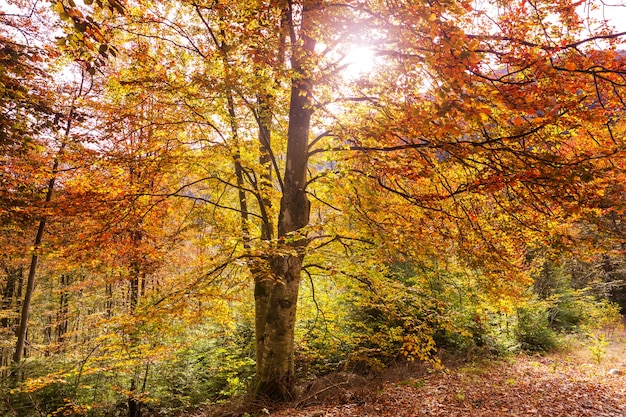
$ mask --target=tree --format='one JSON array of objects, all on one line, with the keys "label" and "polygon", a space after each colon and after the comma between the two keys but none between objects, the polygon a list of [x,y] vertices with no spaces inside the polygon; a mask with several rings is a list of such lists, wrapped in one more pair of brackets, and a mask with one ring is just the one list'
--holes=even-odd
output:
[{"label": "tree", "polygon": [[[200,97],[208,92],[215,94],[225,108],[224,113],[202,99],[194,99],[189,88],[198,89],[198,85],[189,85],[187,80],[166,74],[184,95],[188,124],[210,128],[217,137],[207,150],[211,152],[223,146],[232,159],[234,176],[220,169],[214,176],[192,180],[169,195],[193,199],[223,208],[230,209],[201,196],[198,184],[217,181],[223,183],[236,192],[241,225],[239,238],[243,245],[243,252],[238,251],[237,256],[248,260],[255,282],[257,345],[258,393],[276,399],[291,399],[294,374],[293,348],[297,298],[306,237],[301,231],[308,224],[309,206],[306,191],[309,134],[312,111],[312,75],[316,43],[313,38],[315,16],[319,15],[313,3],[304,5],[281,3],[247,10],[239,6],[192,4],[181,13],[195,23],[194,31],[175,26],[174,33],[165,31],[172,41],[181,38],[190,45],[184,52],[186,59],[199,60],[205,78],[194,78],[205,90],[200,92]],[[283,173],[277,174],[278,161],[270,146],[271,115],[279,114],[271,98],[285,80],[289,84],[286,145]],[[251,217],[261,220],[261,237],[269,252],[259,254],[258,238],[253,235]],[[257,123],[259,144],[255,151],[250,148],[248,128],[251,115]],[[280,185],[280,205],[273,204],[268,193],[273,171]],[[270,82],[271,74],[286,74],[285,60],[287,36],[289,40],[289,71],[288,78]],[[270,24],[269,30],[254,26],[258,33],[249,30],[247,25],[258,25],[259,20]],[[249,69],[268,74],[256,80],[245,73]],[[153,18],[167,27],[171,22],[162,16]],[[259,155],[255,164],[244,153]],[[154,26],[142,35],[150,38],[150,30],[160,30]],[[210,77],[214,77],[216,87],[209,85]],[[129,26],[125,29],[131,33],[137,29]],[[221,120],[217,123],[211,121],[215,115]],[[272,51],[265,56],[260,55],[267,50]],[[254,196],[255,206],[248,198]],[[253,35],[252,43],[245,38]],[[153,85],[152,80],[143,80]]]}]

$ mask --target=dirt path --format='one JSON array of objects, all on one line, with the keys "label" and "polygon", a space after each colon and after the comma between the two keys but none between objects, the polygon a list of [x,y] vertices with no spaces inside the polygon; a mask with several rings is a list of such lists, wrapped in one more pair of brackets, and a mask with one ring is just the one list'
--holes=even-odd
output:
[{"label": "dirt path", "polygon": [[506,361],[461,367],[453,371],[433,373],[418,377],[408,377],[402,381],[385,383],[377,390],[370,391],[365,395],[357,395],[345,404],[314,406],[303,409],[288,409],[272,412],[272,416],[283,417],[385,416],[394,417],[449,417],[454,416],[491,417],[532,416],[561,417],[626,417],[626,367],[621,375],[607,375],[609,370],[626,364],[626,344],[622,335],[606,346],[600,362],[600,356],[594,356],[588,348],[582,345],[570,352],[542,357],[522,356]]}]

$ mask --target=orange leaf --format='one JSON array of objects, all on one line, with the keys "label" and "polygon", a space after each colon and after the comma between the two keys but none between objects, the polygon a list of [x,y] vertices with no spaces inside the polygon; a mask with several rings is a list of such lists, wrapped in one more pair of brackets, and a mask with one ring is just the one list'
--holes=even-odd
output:
[{"label": "orange leaf", "polygon": [[565,64],[565,68],[569,71],[573,71],[577,68],[575,63],[571,62],[566,62]]}]

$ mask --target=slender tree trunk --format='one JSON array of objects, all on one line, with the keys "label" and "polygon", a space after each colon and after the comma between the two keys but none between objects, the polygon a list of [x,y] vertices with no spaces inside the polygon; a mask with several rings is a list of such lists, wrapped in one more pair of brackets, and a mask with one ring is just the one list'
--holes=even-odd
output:
[{"label": "slender tree trunk", "polygon": [[136,376],[133,376],[130,387],[130,394],[128,399],[129,417],[140,417],[140,403],[135,397],[136,387],[137,389],[135,380]]},{"label": "slender tree trunk", "polygon": [[[37,267],[39,259],[39,253],[47,219],[44,215],[39,222],[37,232],[34,243],[34,247],[29,270],[23,303],[22,304],[19,326],[17,330],[17,341],[13,357],[13,363],[19,363],[23,359],[28,323],[30,308],[35,285],[35,279]],[[50,203],[55,183],[55,174],[59,164],[55,160],[53,171],[53,176],[49,181],[45,202]]]},{"label": "slender tree trunk", "polygon": [[256,393],[273,401],[286,401],[294,398],[294,334],[296,319],[296,311],[302,264],[305,252],[306,237],[301,231],[309,222],[310,206],[306,193],[307,166],[308,160],[308,143],[311,115],[311,84],[304,64],[313,52],[315,45],[314,40],[305,35],[308,21],[306,10],[302,15],[302,47],[295,51],[292,66],[296,74],[292,81],[286,162],[278,225],[278,250],[271,260],[271,275],[258,273],[255,277],[255,295],[257,366]]},{"label": "slender tree trunk", "polygon": [[131,275],[129,285],[129,304],[131,315],[135,312],[139,296],[139,272],[137,263],[134,260],[131,264]]},{"label": "slender tree trunk", "polygon": [[[6,284],[3,290],[2,297],[2,302],[0,305],[0,309],[6,311],[19,311],[19,305],[17,300],[20,298],[19,291],[23,277],[23,271],[22,267],[12,268],[7,266],[5,270],[7,278]],[[5,337],[16,332],[14,327],[16,320],[9,317],[3,317],[0,321],[0,336]],[[13,351],[8,347],[0,348],[0,368],[8,367],[12,359],[12,355]],[[8,374],[4,369],[0,371],[0,378],[6,377]]]},{"label": "slender tree trunk", "polygon": [[[129,308],[131,315],[135,315],[136,308],[138,303],[140,292],[139,284],[140,276],[140,267],[138,261],[132,260],[130,267],[130,281]],[[131,377],[128,400],[129,417],[139,417],[141,413],[141,402],[136,398],[137,384],[136,380],[138,376],[136,374]],[[137,232],[133,237],[133,241],[137,246],[141,240],[141,233]],[[134,334],[130,334],[129,343],[132,346],[136,345],[137,341]]]},{"label": "slender tree trunk", "polygon": [[272,207],[272,202],[269,196],[269,192],[272,187],[272,181],[273,157],[271,146],[271,130],[272,110],[271,97],[267,94],[258,95],[258,118],[259,132],[258,136],[260,153],[259,162],[263,168],[259,181],[258,189],[260,210],[263,221],[261,232],[261,239],[268,241],[272,240],[273,232],[273,223],[270,217],[269,213]]},{"label": "slender tree trunk", "polygon": [[71,278],[69,274],[61,274],[60,280],[61,290],[59,302],[59,308],[57,313],[56,334],[57,342],[59,345],[59,350],[62,351],[64,350],[62,345],[65,340],[65,335],[68,330],[69,299],[69,292],[67,291],[67,287],[71,282]]},{"label": "slender tree trunk", "polygon": [[[17,305],[16,301],[19,296],[17,293],[17,287],[19,283],[23,278],[23,271],[22,267],[14,268],[6,267],[5,269],[7,276],[7,281],[3,292],[2,309],[6,311],[11,311],[16,309]],[[0,327],[8,329],[12,328],[14,320],[4,316],[0,321]]]},{"label": "slender tree trunk", "polygon": [[105,285],[105,306],[107,320],[111,318],[113,314],[113,284],[108,282]]}]

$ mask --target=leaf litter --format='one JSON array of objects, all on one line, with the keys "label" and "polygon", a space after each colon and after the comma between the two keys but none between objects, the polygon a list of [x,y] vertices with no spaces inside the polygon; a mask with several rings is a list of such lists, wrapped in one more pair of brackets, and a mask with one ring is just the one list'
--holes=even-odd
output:
[{"label": "leaf litter", "polygon": [[[367,395],[360,395],[342,404],[319,404],[299,409],[292,408],[271,412],[272,417],[314,417],[375,416],[404,417],[444,417],[461,416],[484,417],[537,416],[562,417],[626,417],[626,375],[620,372],[609,375],[607,366],[591,363],[584,363],[582,359],[560,354],[542,357],[521,355],[510,360],[463,366],[453,370],[441,371],[393,382],[386,382],[377,388],[372,388]],[[619,357],[625,352],[622,345]]]}]

